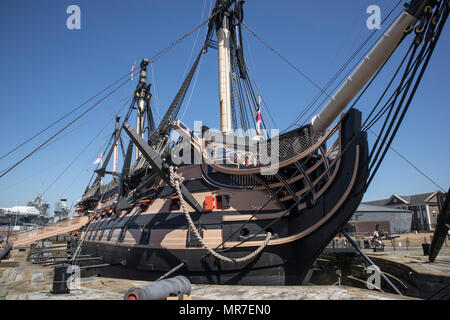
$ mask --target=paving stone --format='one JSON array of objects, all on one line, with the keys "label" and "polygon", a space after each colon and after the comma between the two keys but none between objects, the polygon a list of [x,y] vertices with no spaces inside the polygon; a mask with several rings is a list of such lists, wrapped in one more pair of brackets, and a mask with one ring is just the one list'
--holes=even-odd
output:
[{"label": "paving stone", "polygon": [[10,268],[19,266],[21,264],[17,261],[12,259],[7,259],[9,260],[1,260],[0,263],[0,268]]}]

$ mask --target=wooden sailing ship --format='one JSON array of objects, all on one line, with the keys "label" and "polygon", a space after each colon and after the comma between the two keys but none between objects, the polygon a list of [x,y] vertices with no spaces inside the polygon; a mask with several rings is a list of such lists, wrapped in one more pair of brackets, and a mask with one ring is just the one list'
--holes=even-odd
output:
[{"label": "wooden sailing ship", "polygon": [[[400,43],[414,32],[412,48],[415,54],[421,53],[419,64],[411,57],[399,88],[411,87],[412,94],[399,97],[400,102],[409,103],[433,50],[448,14],[448,1],[413,0],[347,80],[309,124],[277,136],[244,137],[233,134],[233,92],[239,81],[249,83],[240,34],[243,17],[243,1],[218,0],[208,22],[208,30],[205,44],[160,124],[155,126],[150,105],[151,95],[147,77],[148,60],[143,60],[140,66],[140,77],[129,115],[121,122],[118,118],[112,145],[101,168],[96,171],[98,175],[77,204],[77,215],[91,215],[91,221],[81,233],[77,243],[80,252],[102,257],[111,267],[102,269],[102,274],[120,277],[154,280],[171,270],[186,276],[194,283],[266,285],[299,284],[304,280],[314,261],[337,233],[344,227],[360,203],[369,182],[383,157],[383,152],[370,151],[361,112],[353,108],[343,111],[380,70]],[[218,49],[221,129],[214,132],[205,127],[195,131],[176,118],[200,59],[212,47]],[[130,138],[122,170],[117,169],[118,143],[123,132]],[[133,109],[137,109],[137,125],[135,129],[128,124]],[[101,185],[102,177],[109,174],[116,178],[108,185]],[[169,142],[172,129],[179,133],[180,139],[174,143]],[[389,146],[391,140],[386,136],[378,145]],[[114,162],[112,172],[106,169],[112,156]],[[392,112],[401,123],[403,112]],[[253,96],[253,108],[257,112],[258,104]],[[132,165],[133,149],[136,157]],[[215,33],[218,42],[212,40]]]}]

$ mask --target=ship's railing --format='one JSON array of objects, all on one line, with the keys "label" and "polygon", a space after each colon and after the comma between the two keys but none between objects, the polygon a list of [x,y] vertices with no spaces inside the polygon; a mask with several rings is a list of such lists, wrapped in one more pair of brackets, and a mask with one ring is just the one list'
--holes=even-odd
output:
[{"label": "ship's railing", "polygon": [[[322,147],[326,147],[331,141],[339,139],[339,133],[341,126],[339,122],[323,136],[309,131],[307,127],[296,129],[272,140],[259,141],[257,148],[251,147],[249,151],[244,152],[235,152],[235,156],[230,154],[226,147],[221,147],[226,150],[226,154],[222,155],[218,155],[218,151],[220,147],[216,147],[214,142],[203,149],[203,160],[214,168],[221,172],[231,174],[258,174],[262,168],[281,167],[294,163],[300,160],[308,158],[312,154],[317,152]],[[339,140],[337,145],[332,143],[333,151],[339,152]],[[258,151],[256,161],[251,157],[256,157],[254,153],[250,151],[253,149]],[[337,155],[328,153],[327,153],[331,161]]]},{"label": "ship's railing", "polygon": [[[289,202],[303,197],[306,193],[311,191],[314,199],[318,199],[325,191],[333,180],[340,165],[341,139],[340,131],[341,127],[339,123],[321,139],[317,140],[317,137],[305,137],[300,130],[295,130],[280,137],[284,149],[279,159],[284,160],[279,165],[285,169],[283,175],[278,174],[266,175],[260,175],[260,169],[253,169],[238,162],[235,166],[212,164],[208,167],[204,167],[202,174],[212,183],[219,183],[223,186],[257,189],[266,189],[278,198],[280,202]],[[207,156],[214,156],[214,152],[209,152]],[[221,175],[226,173],[226,179]],[[294,143],[298,137],[298,143]],[[300,143],[299,141],[305,142],[305,144]]]},{"label": "ship's railing", "polygon": [[72,219],[63,221],[26,231],[14,234],[10,238],[10,240],[13,244],[13,246],[25,245],[36,241],[44,239],[61,234],[77,230],[87,224],[89,220],[89,216],[83,216],[79,217],[75,217]]}]

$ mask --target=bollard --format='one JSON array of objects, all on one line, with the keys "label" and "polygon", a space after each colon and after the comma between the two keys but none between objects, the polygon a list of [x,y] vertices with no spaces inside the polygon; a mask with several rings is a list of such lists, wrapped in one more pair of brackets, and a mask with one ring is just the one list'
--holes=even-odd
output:
[{"label": "bollard", "polygon": [[68,275],[67,270],[69,266],[68,264],[56,264],[54,268],[54,270],[53,289],[51,291],[52,294],[63,294],[70,293],[70,291],[67,285],[67,281]]},{"label": "bollard", "polygon": [[0,260],[6,257],[7,257],[8,254],[12,247],[12,244],[10,242],[4,243],[3,241],[2,246],[0,246]]},{"label": "bollard", "polygon": [[428,256],[430,253],[430,247],[431,245],[427,243],[423,243],[422,246],[423,250],[423,254],[424,256]]}]

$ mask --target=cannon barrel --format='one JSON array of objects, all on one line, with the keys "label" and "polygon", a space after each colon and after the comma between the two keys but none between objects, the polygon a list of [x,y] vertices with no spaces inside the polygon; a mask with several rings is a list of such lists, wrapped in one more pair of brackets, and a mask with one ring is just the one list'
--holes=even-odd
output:
[{"label": "cannon barrel", "polygon": [[177,276],[175,277],[158,281],[152,284],[139,287],[132,287],[126,292],[124,296],[124,300],[166,300],[169,296],[184,295],[189,295],[191,292],[191,283],[186,277],[182,276]]}]

